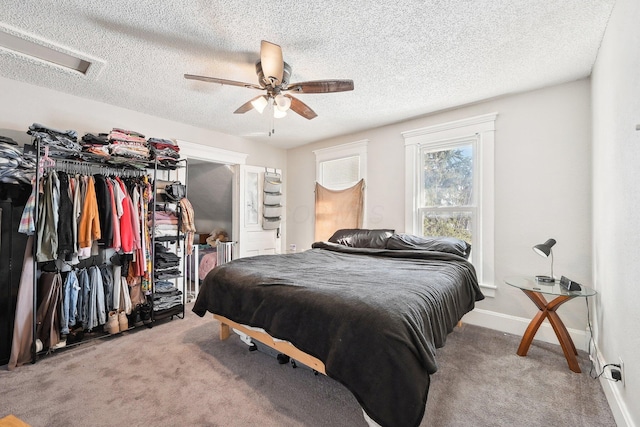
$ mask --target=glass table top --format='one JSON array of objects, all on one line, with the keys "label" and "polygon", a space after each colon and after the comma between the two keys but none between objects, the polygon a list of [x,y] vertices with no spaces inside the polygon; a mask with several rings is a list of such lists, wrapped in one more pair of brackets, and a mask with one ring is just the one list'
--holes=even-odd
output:
[{"label": "glass table top", "polygon": [[504,279],[505,283],[523,290],[527,290],[544,294],[560,296],[561,295],[576,297],[588,297],[596,294],[596,291],[586,286],[581,284],[581,290],[577,291],[569,291],[559,285],[561,280],[557,279],[553,282],[545,282],[539,281],[533,276],[509,276]]}]

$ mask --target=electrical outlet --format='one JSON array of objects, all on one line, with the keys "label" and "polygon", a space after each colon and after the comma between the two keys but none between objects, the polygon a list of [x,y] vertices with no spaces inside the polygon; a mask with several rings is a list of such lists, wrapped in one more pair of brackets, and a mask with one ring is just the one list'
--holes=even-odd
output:
[{"label": "electrical outlet", "polygon": [[620,358],[619,357],[619,362],[620,368],[619,368],[621,376],[621,382],[624,387],[625,384],[624,367],[624,363],[622,359]]}]

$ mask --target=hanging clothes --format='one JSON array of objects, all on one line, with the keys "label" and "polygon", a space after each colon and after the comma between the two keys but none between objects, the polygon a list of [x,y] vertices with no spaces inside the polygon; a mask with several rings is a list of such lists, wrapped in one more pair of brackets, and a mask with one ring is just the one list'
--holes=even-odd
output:
[{"label": "hanging clothes", "polygon": [[60,193],[58,176],[55,171],[50,171],[47,175],[43,192],[39,202],[38,213],[37,236],[37,246],[36,261],[41,262],[55,260],[58,256],[58,232],[59,206],[59,201]]},{"label": "hanging clothes", "polygon": [[62,286],[62,279],[59,272],[42,272],[39,281],[39,290],[38,295],[40,300],[36,315],[36,338],[42,342],[43,348],[53,348],[60,340],[60,314],[62,303],[62,296],[61,292]]},{"label": "hanging clothes", "polygon": [[[134,273],[133,282],[139,284],[152,268],[149,260],[151,251],[147,212],[151,191],[148,177],[122,178],[117,170],[107,177],[108,168],[93,169],[95,165],[67,160],[54,162],[33,164],[37,179],[32,179],[31,193],[27,199],[29,189],[25,186],[23,202],[27,201],[18,229],[20,233],[30,235],[21,276],[11,357],[9,370],[32,359],[32,348],[37,344],[43,348],[55,349],[64,336],[73,337],[79,330],[102,331],[101,326],[106,324],[109,310],[131,314],[132,304],[127,276]],[[98,254],[98,244],[101,249],[111,248],[129,253],[126,267],[112,265],[89,265],[80,262]],[[34,276],[40,268],[37,263],[55,261],[57,271],[41,271],[34,290]],[[136,292],[143,297],[138,303],[145,302],[145,294],[152,292],[152,281],[146,277],[143,292]],[[34,325],[34,299],[37,299]],[[94,258],[89,262],[100,263],[99,259]]]},{"label": "hanging clothes", "polygon": [[84,196],[86,191],[86,187],[80,175],[75,175],[71,181],[71,183],[73,194],[73,218],[72,225],[74,244],[74,253],[77,259],[79,248],[78,239],[79,233],[79,224],[82,211],[82,207],[84,203]]},{"label": "hanging clothes", "polygon": [[63,291],[63,303],[61,315],[61,333],[67,336],[70,327],[75,326],[77,313],[77,304],[79,292],[81,290],[75,269],[68,272],[64,282]]},{"label": "hanging clothes", "polygon": [[99,240],[99,244],[104,247],[109,248],[113,247],[113,232],[114,234],[112,219],[112,207],[110,194],[107,185],[105,176],[101,174],[95,174],[94,177],[97,206],[98,207],[101,236]]},{"label": "hanging clothes", "polygon": [[91,266],[88,270],[90,288],[88,298],[88,317],[85,329],[90,330],[106,323],[106,313],[103,282],[101,274],[97,266]]},{"label": "hanging clothes", "polygon": [[67,260],[70,260],[72,254],[75,253],[75,246],[73,232],[73,203],[71,198],[70,183],[68,174],[64,172],[58,172],[59,184],[59,196],[58,235],[58,256]]},{"label": "hanging clothes", "polygon": [[87,187],[79,224],[78,229],[78,235],[79,255],[80,259],[85,259],[91,256],[91,249],[93,242],[101,238],[101,233],[98,207],[95,190],[94,180],[92,176],[86,176],[85,180]]},{"label": "hanging clothes", "polygon": [[121,233],[121,248],[124,253],[132,253],[134,249],[134,239],[135,239],[131,213],[132,206],[131,201],[124,182],[118,177],[114,178],[118,184],[119,192],[119,196],[121,203],[120,227]]},{"label": "hanging clothes", "polygon": [[89,316],[89,294],[90,290],[89,277],[87,270],[83,268],[77,271],[77,275],[80,289],[79,291],[77,305],[77,322],[84,325],[87,323]]},{"label": "hanging clothes", "polygon": [[113,233],[112,246],[114,250],[118,251],[121,247],[120,234],[120,224],[115,198],[114,188],[112,179],[106,179],[106,183],[109,194],[109,202],[111,206],[111,218]]},{"label": "hanging clothes", "polygon": [[194,235],[196,230],[195,225],[194,211],[192,206],[189,200],[185,197],[180,200],[181,211],[182,215],[181,222],[181,230],[185,235],[185,249],[187,255],[191,255],[193,246]]},{"label": "hanging clothes", "polygon": [[34,180],[32,183],[32,192],[25,205],[22,216],[20,222],[18,230],[21,233],[29,235],[33,235],[36,230],[35,218],[36,200],[36,193],[38,190],[38,184]]}]

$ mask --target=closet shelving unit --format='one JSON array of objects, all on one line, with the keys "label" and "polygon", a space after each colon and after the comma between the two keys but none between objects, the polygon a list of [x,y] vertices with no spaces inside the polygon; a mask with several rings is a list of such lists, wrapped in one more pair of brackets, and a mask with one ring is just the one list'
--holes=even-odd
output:
[{"label": "closet shelving unit", "polygon": [[[63,159],[52,161],[48,157],[46,148],[42,148],[37,137],[33,142],[36,168],[35,173],[35,182],[39,183],[44,170],[61,170],[65,169],[93,175],[98,173],[109,174],[117,174],[121,176],[141,176],[148,175],[151,170],[153,171],[153,197],[149,209],[154,208],[157,201],[157,188],[156,183],[159,176],[165,173],[169,178],[172,171],[184,168],[186,183],[187,164],[186,159],[180,160],[175,168],[164,167],[156,161],[147,163],[145,168],[134,167],[127,165],[107,165],[100,163]],[[34,258],[32,322],[31,363],[36,363],[39,357],[50,353],[50,349],[36,350],[37,326],[39,263],[35,257],[38,251],[36,235],[32,237],[32,253]],[[181,290],[182,300],[180,305],[158,312],[151,311],[152,322],[174,316],[184,319],[185,309],[186,279],[184,275],[186,262],[186,256],[181,256],[181,275],[174,278],[177,288]],[[99,331],[86,334],[84,338],[76,343],[66,345],[54,351],[62,350],[85,344],[98,339],[110,338],[118,335]],[[150,231],[152,256],[155,257],[155,242],[160,240],[154,238],[155,221],[152,215]],[[35,191],[35,200],[34,223],[37,224],[40,204],[40,191]],[[152,303],[155,289],[155,264],[153,261],[150,276],[153,285],[151,295],[147,295],[147,299],[151,298]],[[177,238],[176,249],[180,240],[184,240],[184,234],[180,233],[181,226],[179,222],[178,227],[179,232]],[[130,321],[129,330],[137,328]],[[162,244],[171,244],[170,238]],[[38,166],[43,164],[43,168]],[[182,215],[178,215],[179,220]]]},{"label": "closet shelving unit", "polygon": [[[177,162],[175,168],[168,168],[163,166],[156,161],[154,164],[153,195],[152,206],[149,207],[149,211],[154,213],[151,220],[152,240],[152,255],[154,262],[156,256],[156,243],[160,243],[165,247],[174,249],[176,255],[180,256],[180,274],[167,279],[173,283],[176,288],[181,292],[181,303],[163,310],[152,310],[152,321],[155,322],[163,319],[176,317],[180,318],[184,318],[185,314],[186,296],[187,292],[186,277],[186,271],[188,258],[187,253],[185,234],[182,231],[182,214],[180,202],[170,202],[163,200],[159,197],[158,186],[158,180],[168,181],[166,182],[180,181],[179,171],[184,170],[184,184],[187,191],[186,183],[188,178],[187,159],[182,159]],[[175,211],[178,218],[178,233],[174,236],[170,236],[157,238],[153,232],[156,226],[155,221],[155,210],[159,207],[161,208],[168,203],[175,204]],[[155,262],[152,265],[151,277],[153,282],[151,299],[156,294],[156,285],[158,281],[155,277],[156,270]]]}]

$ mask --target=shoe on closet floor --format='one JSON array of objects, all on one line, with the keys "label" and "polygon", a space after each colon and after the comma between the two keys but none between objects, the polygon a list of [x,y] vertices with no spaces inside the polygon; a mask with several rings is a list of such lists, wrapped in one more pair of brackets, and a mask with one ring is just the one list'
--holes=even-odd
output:
[{"label": "shoe on closet floor", "polygon": [[136,306],[136,307],[132,309],[129,319],[129,323],[133,323],[134,327],[139,327],[143,326],[143,322],[140,314],[140,310],[139,307],[141,306]]},{"label": "shoe on closet floor", "polygon": [[108,318],[107,322],[104,327],[104,330],[110,334],[115,334],[119,332],[120,332],[119,326],[118,315],[116,311],[110,311],[108,315]]},{"label": "shoe on closet floor", "polygon": [[56,344],[52,347],[53,350],[63,348],[66,346],[67,342],[66,337],[63,339],[62,339]]},{"label": "shoe on closet floor", "polygon": [[152,323],[151,312],[152,308],[151,304],[147,303],[146,303],[139,306],[140,317],[141,317],[143,324],[150,328],[153,326]]},{"label": "shoe on closet floor", "polygon": [[125,331],[129,329],[128,319],[126,314],[123,310],[118,313],[118,317],[119,329],[121,332]]},{"label": "shoe on closet floor", "polygon": [[67,336],[67,344],[72,344],[77,343],[83,340],[84,336],[84,331],[82,327],[79,327],[72,329]]}]

